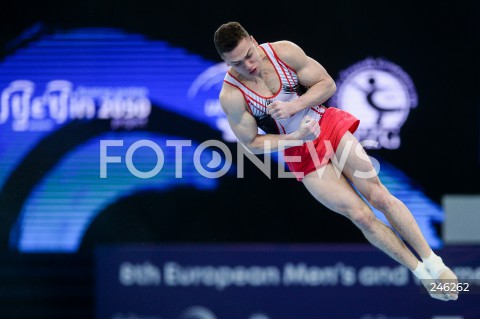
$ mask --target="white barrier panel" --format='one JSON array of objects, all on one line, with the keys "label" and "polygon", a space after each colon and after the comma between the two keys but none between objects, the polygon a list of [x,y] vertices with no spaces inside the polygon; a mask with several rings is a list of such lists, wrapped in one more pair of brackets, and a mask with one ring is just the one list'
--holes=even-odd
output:
[{"label": "white barrier panel", "polygon": [[443,238],[445,244],[480,244],[480,195],[447,195],[442,198],[442,203],[445,213],[445,220],[443,228]]}]

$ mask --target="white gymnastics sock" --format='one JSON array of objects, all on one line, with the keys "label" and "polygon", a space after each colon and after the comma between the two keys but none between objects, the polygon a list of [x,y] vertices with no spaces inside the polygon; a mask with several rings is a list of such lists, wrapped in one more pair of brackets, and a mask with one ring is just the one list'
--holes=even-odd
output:
[{"label": "white gymnastics sock", "polygon": [[438,279],[441,274],[444,270],[448,269],[446,265],[445,265],[442,260],[443,259],[438,256],[432,251],[429,257],[425,258],[422,258],[423,262],[425,266],[435,279]]},{"label": "white gymnastics sock", "polygon": [[419,261],[415,270],[411,272],[419,279],[422,280],[429,279],[433,279],[432,275],[430,273],[422,262]]}]

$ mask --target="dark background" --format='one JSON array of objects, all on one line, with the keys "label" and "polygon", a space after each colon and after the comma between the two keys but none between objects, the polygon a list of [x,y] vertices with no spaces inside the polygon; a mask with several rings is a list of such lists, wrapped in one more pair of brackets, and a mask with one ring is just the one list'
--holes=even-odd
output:
[{"label": "dark background", "polygon": [[278,3],[265,2],[161,1],[85,1],[9,2],[0,13],[0,47],[6,48],[4,55],[15,48],[13,40],[34,23],[41,22],[50,30],[88,26],[102,26],[117,27],[167,41],[214,61],[220,61],[213,46],[213,33],[220,24],[232,20],[240,21],[259,43],[286,39],[295,42],[325,67],[334,78],[346,67],[368,57],[383,57],[401,66],[412,78],[418,92],[419,104],[409,117],[402,130],[402,148],[397,151],[383,151],[381,155],[415,179],[435,201],[440,201],[442,195],[448,193],[477,193],[480,187],[470,179],[480,174],[479,155],[479,73],[480,5],[475,1],[464,1],[433,3],[418,1],[387,2],[383,1],[310,1]]},{"label": "dark background", "polygon": [[[220,61],[213,45],[213,33],[220,24],[232,20],[240,21],[259,43],[286,40],[295,42],[327,69],[334,79],[348,66],[368,57],[383,57],[401,66],[411,77],[417,89],[420,104],[410,114],[401,131],[402,147],[397,150],[372,151],[403,171],[417,183],[430,198],[439,203],[444,194],[479,194],[480,156],[480,86],[479,75],[480,6],[478,1],[433,2],[413,1],[299,1],[278,2],[252,1],[167,1],[90,1],[20,1],[4,3],[0,12],[0,45],[2,58],[23,45],[16,40],[23,31],[41,21],[46,32],[62,29],[91,26],[117,27],[171,43],[214,61]],[[99,243],[120,242],[365,242],[360,232],[345,220],[317,204],[295,180],[268,180],[257,168],[249,167],[246,180],[223,178],[218,191],[213,193],[182,189],[166,193],[143,193],[126,198],[105,210],[94,222],[87,233],[79,253],[65,256],[25,256],[10,252],[1,259],[0,308],[10,317],[86,318],[93,314],[93,283],[92,248]],[[157,214],[160,201],[169,214],[160,221]],[[182,198],[180,205],[174,198]],[[44,277],[35,276],[43,271]],[[62,289],[71,293],[61,293]]]}]

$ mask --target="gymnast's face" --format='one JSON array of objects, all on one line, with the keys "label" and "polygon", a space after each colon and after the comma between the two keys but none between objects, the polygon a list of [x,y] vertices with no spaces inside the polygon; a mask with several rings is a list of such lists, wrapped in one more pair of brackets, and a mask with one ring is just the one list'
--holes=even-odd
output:
[{"label": "gymnast's face", "polygon": [[261,57],[257,48],[258,44],[251,36],[247,38],[243,38],[233,50],[229,52],[224,53],[222,57],[227,64],[240,74],[247,78],[254,77],[260,73],[261,69]]}]

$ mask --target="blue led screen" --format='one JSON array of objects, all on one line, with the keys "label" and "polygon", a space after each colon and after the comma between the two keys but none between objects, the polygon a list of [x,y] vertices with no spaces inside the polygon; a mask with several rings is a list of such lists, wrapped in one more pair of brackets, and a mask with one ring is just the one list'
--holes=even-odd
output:
[{"label": "blue led screen", "polygon": [[[24,252],[74,252],[78,250],[85,233],[92,222],[104,208],[126,196],[146,190],[162,191],[186,186],[201,190],[214,190],[220,188],[218,179],[205,177],[193,166],[194,149],[206,140],[217,139],[227,143],[235,140],[221,111],[218,100],[218,95],[226,68],[225,64],[207,60],[182,48],[174,47],[163,41],[149,39],[141,35],[128,33],[118,29],[84,28],[43,35],[4,59],[0,64],[0,88],[2,92],[0,108],[0,205],[6,225],[10,225],[8,240],[11,248]],[[413,212],[432,247],[441,247],[441,242],[432,225],[443,220],[443,213],[438,205],[427,198],[420,188],[403,173],[379,158],[381,164],[380,177],[393,194],[405,202]],[[165,160],[161,172],[151,178],[139,178],[126,168],[128,147],[141,140],[152,141],[160,146],[164,153]],[[133,160],[138,171],[147,172],[153,169],[159,158],[151,148],[143,147],[134,152]],[[120,156],[122,163],[107,163],[108,178],[101,178],[101,140],[123,140],[123,147],[108,147],[108,156]],[[175,147],[166,146],[168,141],[192,140],[192,146],[183,148],[183,178],[175,177],[176,161]],[[201,161],[206,168],[214,159],[201,157]],[[235,166],[231,165],[230,174],[235,175]]]}]

